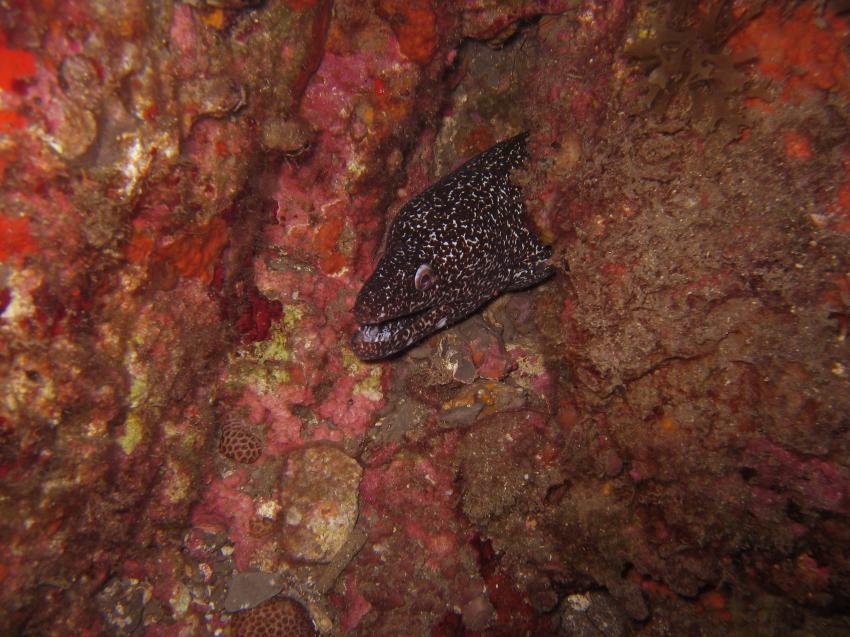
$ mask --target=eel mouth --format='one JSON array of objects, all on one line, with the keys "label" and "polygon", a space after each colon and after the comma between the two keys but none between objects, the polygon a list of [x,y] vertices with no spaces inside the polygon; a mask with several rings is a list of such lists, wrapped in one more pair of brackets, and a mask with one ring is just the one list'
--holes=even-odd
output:
[{"label": "eel mouth", "polygon": [[[401,351],[418,340],[409,329],[416,320],[417,315],[403,317],[378,323],[367,323],[358,326],[351,338],[351,349],[361,360],[375,360],[387,357]],[[412,336],[405,338],[408,332]]]},{"label": "eel mouth", "polygon": [[446,305],[434,306],[408,315],[379,322],[369,322],[360,324],[352,335],[350,346],[353,352],[362,360],[377,360],[391,356],[404,350],[448,324],[444,317],[448,315]]}]

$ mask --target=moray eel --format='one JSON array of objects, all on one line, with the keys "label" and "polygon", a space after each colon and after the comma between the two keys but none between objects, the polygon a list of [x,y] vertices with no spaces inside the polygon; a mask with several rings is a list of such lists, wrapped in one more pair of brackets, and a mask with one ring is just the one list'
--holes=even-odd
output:
[{"label": "moray eel", "polygon": [[511,172],[521,166],[527,158],[527,132],[495,145],[473,158],[404,205],[392,222],[386,239],[384,252],[373,273],[360,290],[353,310],[359,326],[352,336],[351,349],[362,360],[380,359],[402,351],[433,333],[465,318],[503,292],[527,288],[549,277],[555,271],[549,261],[553,250],[541,243],[525,223],[525,211],[520,188],[511,182]]}]

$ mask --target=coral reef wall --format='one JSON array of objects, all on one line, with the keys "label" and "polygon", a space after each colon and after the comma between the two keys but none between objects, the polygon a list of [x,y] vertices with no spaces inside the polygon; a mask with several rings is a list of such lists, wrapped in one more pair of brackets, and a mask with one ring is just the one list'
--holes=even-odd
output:
[{"label": "coral reef wall", "polygon": [[[11,0],[0,5],[0,633],[12,635],[341,635],[399,636],[850,635],[850,83],[850,19],[839,2],[555,0],[129,0]],[[528,165],[513,176],[524,192],[530,226],[554,251],[555,276],[539,287],[501,296],[474,316],[390,360],[365,364],[349,350],[355,295],[375,265],[387,226],[402,204],[469,157],[525,129],[530,131]]]}]

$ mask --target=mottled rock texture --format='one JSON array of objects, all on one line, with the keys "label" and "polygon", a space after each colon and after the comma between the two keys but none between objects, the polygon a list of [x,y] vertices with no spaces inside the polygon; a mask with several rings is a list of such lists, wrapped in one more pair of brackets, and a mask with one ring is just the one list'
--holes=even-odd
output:
[{"label": "mottled rock texture", "polygon": [[[634,2],[590,0],[375,0],[35,1],[3,4],[0,19],[0,634],[209,636],[258,629],[273,604],[286,604],[304,634],[397,635],[846,635],[850,600],[850,343],[850,88],[846,47],[850,26],[839,2]],[[531,225],[555,251],[556,277],[537,289],[505,296],[464,322],[390,361],[365,365],[349,351],[354,295],[374,266],[388,222],[404,202],[481,149],[528,129],[531,162],[513,177],[523,187]],[[257,571],[272,577],[273,590],[247,596],[238,584]],[[256,607],[231,614],[230,595]]]}]

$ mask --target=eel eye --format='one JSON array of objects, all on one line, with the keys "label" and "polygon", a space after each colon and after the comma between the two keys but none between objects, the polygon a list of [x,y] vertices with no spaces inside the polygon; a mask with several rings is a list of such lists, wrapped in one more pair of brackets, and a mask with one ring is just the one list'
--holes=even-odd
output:
[{"label": "eel eye", "polygon": [[418,268],[415,274],[414,283],[417,290],[423,291],[429,288],[435,283],[437,278],[429,264],[421,264]]}]

